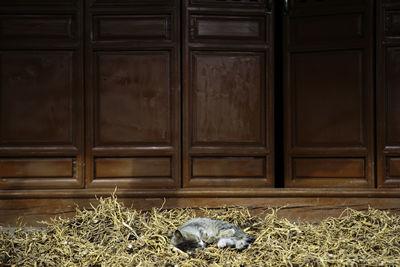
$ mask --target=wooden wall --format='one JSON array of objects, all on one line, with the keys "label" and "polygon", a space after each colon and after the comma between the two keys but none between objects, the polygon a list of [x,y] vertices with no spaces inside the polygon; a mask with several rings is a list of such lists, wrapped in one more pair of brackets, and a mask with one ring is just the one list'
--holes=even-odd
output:
[{"label": "wooden wall", "polygon": [[96,195],[107,196],[117,187],[123,201],[144,209],[158,204],[166,196],[168,206],[195,206],[244,205],[253,207],[290,205],[284,212],[291,217],[321,218],[346,206],[363,208],[369,205],[396,211],[400,198],[400,93],[400,2],[395,0],[147,0],[59,0],[3,0],[0,4],[0,213],[0,223],[9,223],[19,216],[26,216],[29,223],[52,214],[71,214],[73,202],[86,206]]}]

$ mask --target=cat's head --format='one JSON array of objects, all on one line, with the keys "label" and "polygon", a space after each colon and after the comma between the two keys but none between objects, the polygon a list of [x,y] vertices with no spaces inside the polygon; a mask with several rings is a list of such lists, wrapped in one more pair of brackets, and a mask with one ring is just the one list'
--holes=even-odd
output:
[{"label": "cat's head", "polygon": [[194,234],[188,232],[176,230],[172,236],[171,240],[171,244],[177,248],[183,251],[188,253],[192,253],[202,249],[205,247],[204,243],[199,237]]}]

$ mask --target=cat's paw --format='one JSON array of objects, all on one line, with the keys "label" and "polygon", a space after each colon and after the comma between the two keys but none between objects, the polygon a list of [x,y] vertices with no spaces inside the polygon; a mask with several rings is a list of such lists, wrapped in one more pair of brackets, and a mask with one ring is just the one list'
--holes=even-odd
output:
[{"label": "cat's paw", "polygon": [[226,240],[222,239],[220,239],[217,244],[218,248],[224,248],[228,245],[227,244]]},{"label": "cat's paw", "polygon": [[236,242],[235,247],[237,250],[242,250],[248,247],[249,244],[245,241],[244,240],[240,240]]},{"label": "cat's paw", "polygon": [[217,244],[218,248],[232,247],[235,246],[235,241],[229,238],[221,238],[218,242]]}]

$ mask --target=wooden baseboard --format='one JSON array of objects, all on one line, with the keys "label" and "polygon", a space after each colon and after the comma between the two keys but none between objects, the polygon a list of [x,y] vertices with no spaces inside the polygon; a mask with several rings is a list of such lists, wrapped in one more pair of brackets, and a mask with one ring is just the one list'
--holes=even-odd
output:
[{"label": "wooden baseboard", "polygon": [[91,188],[87,189],[51,189],[29,190],[0,190],[0,199],[25,199],[30,198],[34,199],[69,198],[93,198],[96,196],[109,196],[115,189],[118,196],[124,198],[147,198],[151,197],[180,198],[209,198],[213,197],[254,198],[274,198],[279,197],[283,198],[300,197],[329,197],[334,198],[347,197],[359,197],[363,198],[367,197],[376,198],[400,198],[400,188],[385,189],[341,188],[249,188],[194,188],[172,189],[126,189],[98,188],[94,189]]},{"label": "wooden baseboard", "polygon": [[[196,209],[203,207],[215,208],[225,206],[241,206],[250,208],[252,212],[257,213],[268,208],[281,208],[278,214],[291,220],[298,220],[317,221],[330,216],[339,216],[345,208],[350,207],[359,210],[366,209],[370,207],[391,211],[396,213],[400,213],[400,197],[394,197],[297,197],[281,197],[173,197],[137,197],[135,198],[119,196],[119,201],[123,202],[126,206],[138,209],[146,210],[156,207],[172,208],[181,207],[190,207]],[[0,225],[5,226],[15,226],[18,218],[21,217],[23,222],[28,226],[36,226],[41,225],[37,222],[43,220],[48,220],[52,217],[70,217],[74,216],[76,207],[90,209],[90,203],[97,205],[96,198],[91,197],[48,198],[28,198],[0,199]]]}]

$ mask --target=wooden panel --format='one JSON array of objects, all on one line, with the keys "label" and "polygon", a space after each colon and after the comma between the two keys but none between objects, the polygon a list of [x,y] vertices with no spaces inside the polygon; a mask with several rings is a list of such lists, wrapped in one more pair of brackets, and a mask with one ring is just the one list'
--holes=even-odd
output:
[{"label": "wooden panel", "polygon": [[265,30],[265,17],[261,16],[257,17],[253,16],[252,17],[246,16],[216,16],[190,15],[190,22],[191,26],[190,33],[190,37],[192,42],[200,41],[224,39],[224,40],[243,41],[249,42],[254,41],[265,42],[266,35]]},{"label": "wooden panel", "polygon": [[83,160],[83,123],[84,119],[83,106],[83,51],[82,32],[83,2],[75,0],[1,0],[0,5],[0,175],[0,188],[11,191],[68,188],[82,188],[84,183]]},{"label": "wooden panel", "polygon": [[395,10],[386,10],[385,8],[384,17],[384,36],[387,38],[400,38],[400,11],[399,9]]},{"label": "wooden panel", "polygon": [[38,7],[38,6],[47,8],[50,7],[56,7],[60,6],[65,7],[75,7],[79,4],[78,3],[79,0],[56,0],[58,1],[50,0],[4,0],[0,1],[0,6],[4,5],[5,6],[12,6],[33,7]]},{"label": "wooden panel", "polygon": [[294,177],[297,178],[361,178],[365,178],[365,159],[343,158],[295,158],[294,161]]},{"label": "wooden panel", "polygon": [[[326,8],[343,7],[350,7],[353,5],[360,5],[364,4],[369,0],[288,0],[289,2],[289,8],[297,10],[298,9],[307,9],[314,8],[325,9],[326,12]],[[318,10],[319,13],[322,10]]]},{"label": "wooden panel", "polygon": [[148,6],[152,7],[157,6],[171,6],[175,4],[176,0],[88,0],[89,4],[89,6],[94,7],[111,7],[113,8],[118,7],[116,8],[125,7],[130,7],[135,8],[143,6]]},{"label": "wooden panel", "polygon": [[356,40],[361,40],[364,36],[364,28],[362,14],[340,14],[336,15],[315,16],[299,17],[292,18],[290,32],[290,44],[295,45],[304,45],[327,44],[331,45],[332,42]]},{"label": "wooden panel", "polygon": [[399,119],[400,109],[398,104],[400,100],[400,7],[400,2],[388,0],[386,1],[377,1],[377,23],[376,27],[377,37],[376,64],[377,76],[376,99],[377,144],[377,165],[378,187],[396,188],[400,187],[399,171],[400,141],[400,117]]},{"label": "wooden panel", "polygon": [[75,96],[73,92],[74,83],[73,66],[74,52],[40,51],[32,52],[0,52],[0,90],[1,94],[0,103],[0,145],[38,145],[53,144],[73,145],[73,129],[74,122],[73,115],[73,105]]},{"label": "wooden panel", "polygon": [[16,178],[49,177],[73,177],[73,159],[69,158],[63,158],[59,159],[55,158],[47,158],[37,159],[33,158],[17,159],[8,159],[0,159],[0,177],[5,178]]},{"label": "wooden panel", "polygon": [[183,5],[184,15],[183,24],[184,33],[183,46],[183,121],[183,186],[187,188],[244,188],[269,187],[273,185],[274,165],[274,130],[273,117],[274,103],[273,94],[274,52],[273,33],[274,16],[270,11],[272,7],[263,0],[224,1],[212,0],[184,0]]},{"label": "wooden panel", "polygon": [[177,0],[85,0],[87,30],[86,45],[87,100],[86,104],[87,120],[86,185],[90,188],[161,188],[177,188],[180,184],[181,161],[180,134],[180,110],[181,106],[180,93],[180,6]]},{"label": "wooden panel", "polygon": [[354,146],[361,146],[365,144],[364,133],[363,81],[364,65],[361,51],[337,51],[333,52],[321,52],[293,54],[292,57],[292,79],[295,83],[292,84],[292,89],[295,94],[293,113],[293,140],[295,146],[345,147]]},{"label": "wooden panel", "polygon": [[171,40],[171,17],[168,15],[148,15],[144,16],[136,15],[122,15],[114,16],[98,15],[93,17],[94,33],[93,39],[96,41],[119,40]]},{"label": "wooden panel", "polygon": [[193,177],[265,177],[265,158],[236,157],[230,157],[228,158],[192,158],[192,173]]},{"label": "wooden panel", "polygon": [[387,179],[391,179],[395,178],[396,179],[400,179],[400,158],[398,157],[388,157],[387,160],[387,166],[388,172]]},{"label": "wooden panel", "polygon": [[[373,0],[328,0],[322,1],[312,0],[300,1],[292,0],[285,14],[283,29],[287,33],[284,37],[284,113],[285,187],[324,187],[328,188],[359,187],[374,187],[374,148],[374,105],[373,45],[374,5]],[[320,157],[322,162],[316,161]]]},{"label": "wooden panel", "polygon": [[247,7],[260,6],[265,5],[266,0],[190,0],[190,4],[193,5],[202,5],[210,7],[211,6],[240,6]]},{"label": "wooden panel", "polygon": [[217,53],[196,52],[192,54],[192,102],[193,112],[192,116],[193,120],[193,145],[218,143],[219,145],[237,143],[244,143],[263,144],[265,137],[264,86],[265,82],[263,76],[265,66],[263,54],[259,53]]},{"label": "wooden panel", "polygon": [[74,16],[54,15],[4,15],[0,17],[0,22],[2,27],[0,33],[0,39],[4,40],[5,39],[9,40],[16,39],[21,40],[44,39],[48,40],[55,39],[72,39],[75,37],[76,29],[75,30],[76,24]]},{"label": "wooden panel", "polygon": [[148,143],[166,145],[171,143],[171,112],[170,99],[171,91],[170,86],[170,56],[168,52],[120,52],[116,53],[98,52],[96,63],[98,73],[94,74],[98,85],[96,89],[97,104],[96,131],[96,146]]},{"label": "wooden panel", "polygon": [[385,87],[386,95],[386,116],[385,120],[387,129],[386,130],[386,146],[400,146],[400,104],[399,106],[400,100],[400,47],[390,47],[386,49],[385,58],[385,77],[386,89]]},{"label": "wooden panel", "polygon": [[135,158],[99,158],[95,159],[95,173],[96,178],[104,178],[123,177],[127,178],[140,177],[171,177],[171,158],[167,157],[161,158],[152,158],[154,157],[142,158],[137,157]]}]

